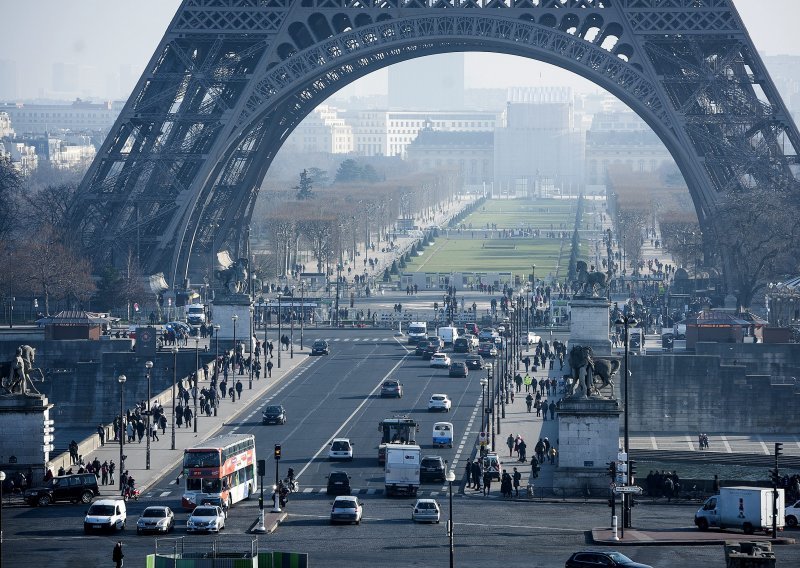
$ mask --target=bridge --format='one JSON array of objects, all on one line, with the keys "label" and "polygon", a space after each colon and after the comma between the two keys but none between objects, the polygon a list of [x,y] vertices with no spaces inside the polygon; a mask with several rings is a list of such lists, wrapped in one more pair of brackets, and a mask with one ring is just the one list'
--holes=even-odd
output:
[{"label": "bridge", "polygon": [[[618,97],[647,122],[672,154],[688,184],[705,239],[713,243],[722,228],[715,222],[723,195],[760,191],[798,192],[800,136],[731,0],[184,0],[81,185],[71,213],[72,225],[97,266],[120,265],[133,252],[147,274],[162,272],[171,287],[181,287],[191,268],[200,269],[215,252],[227,251],[235,258],[246,254],[247,230],[261,183],[282,143],[310,111],[330,95],[362,76],[395,63],[433,54],[472,51],[495,52],[537,59],[581,75]],[[735,287],[738,258],[729,250],[722,250],[729,288]]]}]

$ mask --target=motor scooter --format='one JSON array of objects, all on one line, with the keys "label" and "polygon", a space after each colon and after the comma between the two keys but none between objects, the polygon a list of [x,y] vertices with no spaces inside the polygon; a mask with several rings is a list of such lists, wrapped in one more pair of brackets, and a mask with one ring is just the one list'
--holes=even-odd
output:
[{"label": "motor scooter", "polygon": [[123,491],[122,495],[124,500],[127,501],[132,498],[134,501],[138,501],[139,497],[140,497],[140,493],[139,489],[134,488],[126,487]]}]

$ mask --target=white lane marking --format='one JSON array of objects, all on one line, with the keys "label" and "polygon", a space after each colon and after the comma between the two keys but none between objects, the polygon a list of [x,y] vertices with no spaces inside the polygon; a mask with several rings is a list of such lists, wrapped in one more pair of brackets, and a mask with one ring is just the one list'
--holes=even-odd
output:
[{"label": "white lane marking", "polygon": [[732,453],[732,449],[726,437],[727,436],[721,435],[720,437],[722,441],[727,453]]},{"label": "white lane marking", "polygon": [[695,451],[693,440],[690,435],[686,435],[685,437],[690,451]]},{"label": "white lane marking", "polygon": [[562,527],[542,526],[518,525],[498,525],[486,523],[473,523],[453,522],[454,525],[481,527],[506,528],[519,529],[530,529],[554,531],[561,531],[573,533],[580,533],[585,532],[585,529],[561,528]]},{"label": "white lane marking", "polygon": [[771,453],[765,442],[762,440],[760,436],[757,436],[757,439],[761,446],[763,450],[765,455],[770,455]]},{"label": "white lane marking", "polygon": [[653,451],[654,450],[658,450],[657,441],[655,435],[651,433],[650,438],[651,443]]},{"label": "white lane marking", "polygon": [[171,491],[164,491],[158,496],[161,498],[165,497],[171,494]]},{"label": "white lane marking", "polygon": [[396,370],[400,366],[406,361],[408,355],[404,355],[377,383],[355,410],[350,414],[336,431],[317,451],[303,468],[295,476],[299,478],[323,452],[327,450],[332,440],[337,437],[340,432],[348,425],[367,403],[371,401],[373,396],[380,388],[384,380],[390,377]]}]

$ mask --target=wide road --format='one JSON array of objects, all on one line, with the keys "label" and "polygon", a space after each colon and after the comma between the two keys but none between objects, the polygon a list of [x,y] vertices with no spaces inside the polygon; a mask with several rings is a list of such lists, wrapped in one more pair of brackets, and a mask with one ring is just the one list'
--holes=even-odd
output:
[{"label": "wide road", "polygon": [[[446,566],[448,561],[448,542],[445,525],[414,525],[410,520],[412,499],[384,497],[382,469],[377,466],[378,421],[396,414],[409,414],[421,423],[418,438],[426,453],[435,453],[456,464],[459,484],[454,486],[456,564],[476,563],[488,566],[561,567],[572,551],[586,547],[586,529],[607,524],[609,511],[605,504],[505,502],[494,495],[487,498],[459,492],[464,461],[471,453],[480,424],[479,404],[481,372],[472,372],[468,379],[449,378],[445,370],[435,370],[408,352],[408,344],[381,330],[306,332],[308,344],[317,336],[335,337],[330,356],[311,358],[264,399],[253,402],[239,421],[229,424],[222,432],[255,433],[259,457],[266,458],[270,484],[274,475],[273,444],[282,443],[281,477],[290,466],[298,473],[302,493],[292,495],[287,510],[289,517],[274,534],[259,538],[263,548],[310,553],[312,566]],[[3,562],[10,566],[108,566],[116,535],[82,535],[83,506],[58,505],[45,508],[12,507],[3,509]],[[155,537],[135,536],[135,519],[148,504],[166,504],[176,510],[178,522],[173,537],[183,537],[187,513],[180,509],[180,490],[175,469],[138,502],[129,504],[128,530],[121,535],[126,551],[126,566],[143,566],[144,555],[155,550]],[[327,520],[332,499],[324,494],[325,476],[333,469],[348,470],[354,490],[365,503],[365,520],[360,526],[330,526]],[[644,547],[631,549],[630,556],[656,566],[671,567],[686,561],[687,565],[724,566],[722,546],[696,548]],[[690,525],[695,506],[640,505],[634,512],[666,527]],[[225,533],[243,538],[257,517],[256,499],[233,506]],[[441,419],[455,423],[455,447],[432,450],[430,436],[433,423]],[[354,445],[354,462],[332,463],[327,460],[327,447],[331,437],[349,437]],[[259,413],[267,403],[281,403],[287,408],[288,424],[281,426],[262,426]],[[448,393],[455,406],[449,414],[427,413],[427,400],[433,392]],[[403,399],[382,399],[378,396],[380,383],[388,376],[401,380],[405,390]],[[434,496],[447,512],[447,488],[438,483],[423,485],[421,496]],[[800,565],[800,546],[778,547],[780,565]],[[208,536],[187,536],[186,545],[209,543]]]}]

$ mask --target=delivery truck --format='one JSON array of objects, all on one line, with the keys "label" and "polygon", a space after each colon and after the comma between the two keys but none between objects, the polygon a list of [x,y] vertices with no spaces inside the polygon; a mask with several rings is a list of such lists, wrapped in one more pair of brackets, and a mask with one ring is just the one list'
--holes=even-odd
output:
[{"label": "delivery truck", "polygon": [[420,483],[420,459],[421,449],[419,445],[390,444],[386,444],[385,479],[385,490],[387,496],[400,495],[416,496]]},{"label": "delivery truck", "polygon": [[[747,534],[752,534],[757,531],[771,532],[773,519],[773,489],[758,487],[726,487],[720,489],[720,494],[708,498],[701,509],[695,513],[695,525],[701,530],[706,530],[713,527],[723,529],[738,529]],[[782,531],[785,522],[784,518],[785,498],[784,489],[778,489],[777,512],[777,528]]]}]

